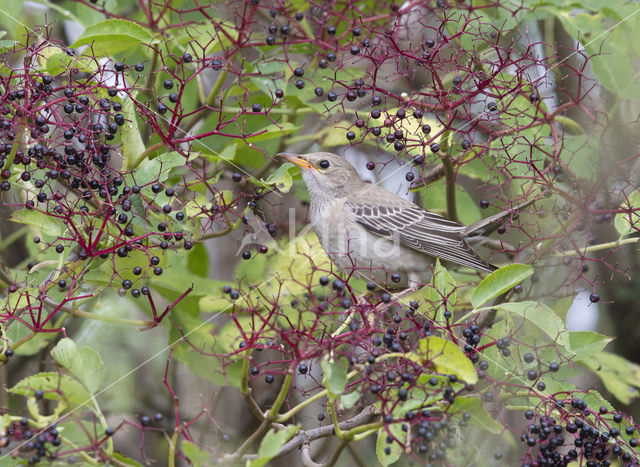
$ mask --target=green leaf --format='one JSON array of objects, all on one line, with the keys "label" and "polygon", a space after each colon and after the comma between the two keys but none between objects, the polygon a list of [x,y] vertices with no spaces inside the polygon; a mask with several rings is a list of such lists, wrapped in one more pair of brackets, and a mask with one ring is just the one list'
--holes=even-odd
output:
[{"label": "green leaf", "polygon": [[291,163],[286,163],[281,165],[278,169],[265,180],[264,179],[264,184],[272,186],[275,186],[276,189],[282,193],[288,193],[291,188],[293,184],[293,175],[296,170],[296,166]]},{"label": "green leaf", "polygon": [[207,250],[203,243],[199,242],[194,244],[187,256],[187,267],[188,271],[201,277],[206,278],[208,277],[209,263],[209,258]]},{"label": "green leaf", "polygon": [[630,212],[616,214],[614,220],[614,225],[621,238],[635,231],[640,228],[640,223],[638,223],[640,216],[638,209],[640,209],[640,191],[634,190],[621,206],[622,209],[628,209]]},{"label": "green leaf", "polygon": [[205,450],[201,449],[195,444],[189,441],[182,441],[181,447],[187,457],[187,460],[194,466],[202,466],[211,465],[212,461],[211,454]]},{"label": "green leaf", "polygon": [[171,170],[176,167],[183,166],[185,162],[185,158],[174,150],[160,155],[152,160],[147,160],[143,161],[135,172],[135,183],[139,185],[145,185],[152,182],[163,182],[168,178]]},{"label": "green leaf", "polygon": [[217,162],[221,159],[230,162],[234,161],[237,151],[237,143],[233,143],[224,147],[221,152],[217,153],[217,152],[212,153],[208,152],[202,152],[202,156],[208,160],[212,162]]},{"label": "green leaf", "polygon": [[316,141],[323,147],[328,148],[340,146],[349,144],[350,142],[346,137],[347,130],[345,128],[351,127],[352,123],[345,120],[332,124],[328,124],[316,134]]},{"label": "green leaf", "polygon": [[254,136],[244,138],[249,142],[253,143],[282,137],[290,134],[296,131],[301,128],[290,122],[283,122],[278,124],[272,124],[267,127],[264,132],[261,133]]},{"label": "green leaf", "polygon": [[[174,346],[173,356],[188,367],[193,373],[216,384],[234,387],[240,387],[242,378],[241,372],[242,362],[238,360],[223,367],[220,359],[207,354],[215,352],[217,341],[215,327],[211,322],[202,320],[200,317],[191,315],[187,313],[176,313],[173,317],[177,325],[171,327],[169,338],[169,345]],[[187,335],[187,339],[182,338]]]},{"label": "green leaf", "polygon": [[[123,171],[146,150],[138,125],[137,114],[137,109],[133,101],[134,96],[124,98],[122,105],[123,105],[122,114],[125,119],[125,124],[121,127],[122,137],[122,154],[124,159],[123,166]],[[176,154],[177,157],[182,157],[180,156]]]},{"label": "green leaf", "polygon": [[[404,451],[404,446],[407,434],[402,429],[402,423],[395,423],[387,426],[390,433],[398,440],[391,443],[386,442],[388,433],[385,428],[380,428],[378,432],[376,443],[376,454],[379,462],[385,467],[392,464],[398,460]],[[385,448],[390,448],[390,454],[385,454]]]},{"label": "green leaf", "polygon": [[217,337],[214,349],[218,353],[224,353],[224,354],[232,352],[239,348],[240,344],[244,341],[243,334],[250,336],[254,333],[254,321],[252,316],[246,315],[241,316],[235,316],[234,319],[226,322],[216,334]]},{"label": "green leaf", "polygon": [[[306,284],[312,274],[319,269],[330,269],[331,263],[314,232],[310,232],[304,235],[297,237],[287,244],[282,246],[282,252],[271,261],[271,273],[278,275],[278,280],[272,280],[262,289],[276,293],[302,294],[307,292]],[[283,280],[282,287],[280,287],[279,280]]]},{"label": "green leaf", "polygon": [[444,374],[454,374],[467,383],[474,384],[477,382],[477,374],[473,365],[469,359],[459,347],[453,343],[438,336],[429,336],[419,340],[419,352],[406,354],[406,357],[423,365],[430,363],[434,365],[437,372]]},{"label": "green leaf", "polygon": [[503,267],[493,272],[482,280],[475,289],[472,295],[471,301],[474,308],[478,308],[493,299],[520,283],[525,279],[533,274],[533,268],[528,265],[515,263]]},{"label": "green leaf", "polygon": [[434,304],[437,308],[436,320],[440,323],[445,322],[444,313],[447,310],[453,312],[454,307],[457,300],[456,293],[456,285],[455,281],[446,269],[441,264],[437,258],[431,283],[431,287],[428,288],[428,299],[430,303]]},{"label": "green leaf", "polygon": [[56,361],[82,382],[91,393],[95,394],[99,387],[103,379],[105,371],[104,364],[98,352],[88,346],[78,347],[70,338],[63,338],[58,343],[51,351],[51,354]]},{"label": "green leaf", "polygon": [[82,45],[90,44],[94,54],[98,56],[105,56],[114,54],[134,47],[138,47],[142,49],[142,45],[151,42],[153,37],[150,31],[139,24],[123,19],[111,19],[90,25],[70,47],[76,48]]},{"label": "green leaf", "polygon": [[117,451],[114,451],[112,455],[114,459],[118,460],[120,463],[134,467],[144,467],[143,464],[142,464],[135,460],[122,454]]},{"label": "green leaf", "polygon": [[15,45],[19,43],[17,41],[9,40],[0,40],[0,53],[4,52],[9,49],[10,49]]},{"label": "green leaf", "polygon": [[54,237],[59,237],[62,233],[64,227],[66,229],[62,221],[34,209],[29,209],[23,208],[13,213],[10,219],[11,221],[28,225],[39,230],[41,234],[42,234]]},{"label": "green leaf", "polygon": [[332,361],[328,354],[321,361],[321,367],[323,371],[323,385],[328,391],[330,395],[334,398],[340,395],[344,392],[347,382],[347,371],[348,365],[345,358],[342,358],[338,361]]},{"label": "green leaf", "polygon": [[494,434],[500,434],[504,429],[503,425],[494,419],[484,407],[481,399],[477,397],[467,396],[459,396],[455,398],[454,403],[451,408],[454,418],[462,418],[463,413],[468,412],[471,416],[468,421],[468,424],[482,429]]},{"label": "green leaf", "polygon": [[25,27],[21,20],[23,16],[23,0],[3,0],[1,4],[0,19],[0,26],[8,31],[12,36],[17,37],[19,28]]},{"label": "green leaf", "polygon": [[[456,191],[456,203],[460,220],[467,225],[479,220],[481,217],[477,202],[465,190],[458,188]],[[446,210],[447,201],[446,203],[446,181],[442,179],[428,186],[425,190],[421,190],[421,195],[424,206],[431,210]]]},{"label": "green leaf", "polygon": [[496,309],[515,314],[531,322],[550,337],[554,341],[563,346],[568,345],[569,337],[563,322],[555,313],[552,309],[541,303],[530,301],[520,302],[506,303],[494,306]]},{"label": "green leaf", "polygon": [[269,430],[262,440],[258,452],[258,458],[252,461],[249,465],[251,467],[261,467],[268,463],[273,458],[277,456],[284,444],[292,438],[295,433],[299,430],[300,426],[298,425],[288,425],[283,429],[276,432],[273,428]]},{"label": "green leaf", "polygon": [[[46,332],[35,333],[33,337],[26,341],[15,350],[16,355],[27,356],[34,355],[44,348],[46,345],[56,337],[56,333]],[[34,333],[26,325],[19,321],[15,320],[7,326],[7,337],[9,340],[9,347],[12,348],[13,344]]]},{"label": "green leaf", "polygon": [[602,351],[614,338],[591,331],[569,331],[569,342],[568,349],[573,352],[578,359],[584,359],[589,357]]},{"label": "green leaf", "polygon": [[50,400],[58,400],[60,396],[72,406],[88,405],[91,401],[92,397],[80,382],[68,375],[54,372],[42,372],[27,377],[20,381],[9,390],[9,392],[27,397],[32,396],[34,390],[42,390],[44,393],[44,398]]},{"label": "green leaf", "polygon": [[362,397],[359,391],[354,391],[347,394],[343,394],[340,398],[340,402],[343,408],[347,410],[355,406],[355,405]]},{"label": "green leaf", "polygon": [[633,363],[618,355],[608,352],[603,351],[580,361],[581,364],[588,368],[599,377],[607,390],[622,403],[626,405],[638,397],[640,386],[640,365]]}]

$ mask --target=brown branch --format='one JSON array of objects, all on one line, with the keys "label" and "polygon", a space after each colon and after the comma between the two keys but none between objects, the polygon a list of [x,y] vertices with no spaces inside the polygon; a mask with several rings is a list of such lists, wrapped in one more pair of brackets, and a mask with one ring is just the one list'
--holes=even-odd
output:
[{"label": "brown branch", "polygon": [[[278,454],[274,458],[280,457],[313,441],[325,437],[335,435],[333,425],[326,425],[320,427],[304,431],[298,431],[294,437],[283,446]],[[349,430],[353,428],[370,422],[377,415],[373,406],[368,406],[358,414],[352,418],[339,423],[340,429],[344,431]],[[255,455],[244,456],[244,459],[254,459]]]}]

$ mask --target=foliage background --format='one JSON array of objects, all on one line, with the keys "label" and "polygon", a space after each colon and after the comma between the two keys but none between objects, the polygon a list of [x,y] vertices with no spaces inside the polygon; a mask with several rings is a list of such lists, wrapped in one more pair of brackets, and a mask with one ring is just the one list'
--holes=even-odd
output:
[{"label": "foliage background", "polygon": [[[562,456],[576,445],[578,466],[595,456],[574,443],[567,426],[579,419],[617,441],[591,436],[598,450],[629,463],[635,458],[634,402],[639,385],[637,308],[638,112],[639,9],[636,2],[327,2],[69,1],[7,1],[0,6],[2,69],[2,217],[1,230],[3,383],[0,452],[3,463],[110,462],[116,465],[239,462],[247,454],[255,464],[320,461],[345,465],[417,461],[459,465],[524,464],[545,455],[545,439],[530,424],[563,425]],[[482,253],[499,265],[514,261],[535,266],[506,268],[480,284],[481,276],[436,267],[434,282],[414,296],[388,300],[383,289],[367,294],[364,281],[337,277],[311,234],[290,246],[288,242],[305,228],[307,195],[296,168],[279,165],[272,155],[283,150],[310,152],[321,147],[347,156],[365,177],[465,224],[533,198],[537,202],[498,226]],[[298,429],[323,434],[307,449],[302,441],[291,454],[277,455]],[[320,428],[341,420],[352,421],[338,436]],[[447,426],[428,440],[423,421]],[[507,290],[494,315],[481,307]],[[26,430],[46,437],[29,445]],[[478,343],[464,333],[478,325]],[[446,359],[428,350],[437,343]],[[409,389],[408,401],[399,400],[402,388]],[[356,317],[343,326],[349,308]],[[416,380],[398,377],[413,370]]]}]

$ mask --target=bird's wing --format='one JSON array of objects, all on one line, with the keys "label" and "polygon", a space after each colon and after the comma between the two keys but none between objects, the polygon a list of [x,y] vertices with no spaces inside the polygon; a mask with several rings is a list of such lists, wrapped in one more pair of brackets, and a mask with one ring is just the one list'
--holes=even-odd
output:
[{"label": "bird's wing", "polygon": [[465,240],[463,234],[465,227],[457,223],[408,203],[403,205],[387,206],[362,201],[350,202],[346,203],[354,215],[357,223],[373,233],[390,239],[397,238],[401,244],[431,256],[457,264],[475,269],[489,272],[494,271],[496,267],[484,261],[471,247]]}]

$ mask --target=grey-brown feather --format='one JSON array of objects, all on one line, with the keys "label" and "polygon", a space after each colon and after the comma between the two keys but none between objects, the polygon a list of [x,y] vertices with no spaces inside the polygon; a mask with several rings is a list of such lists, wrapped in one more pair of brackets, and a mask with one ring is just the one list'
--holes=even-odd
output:
[{"label": "grey-brown feather", "polygon": [[[391,196],[388,192],[378,193],[380,187],[372,186],[363,193],[351,198],[346,204],[354,214],[356,222],[377,235],[390,238],[397,235],[401,244],[425,254],[460,265],[487,272],[491,272],[498,269],[482,259],[465,240],[465,233],[466,227],[434,213],[425,210],[395,195]],[[384,206],[381,202],[387,202]]]}]

